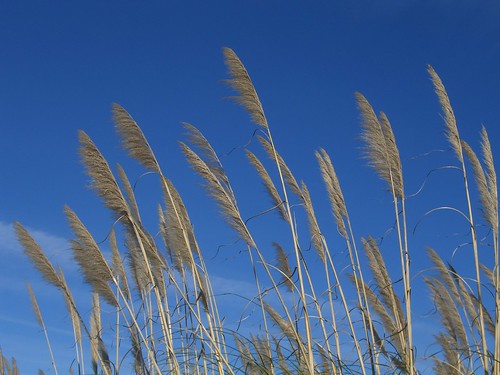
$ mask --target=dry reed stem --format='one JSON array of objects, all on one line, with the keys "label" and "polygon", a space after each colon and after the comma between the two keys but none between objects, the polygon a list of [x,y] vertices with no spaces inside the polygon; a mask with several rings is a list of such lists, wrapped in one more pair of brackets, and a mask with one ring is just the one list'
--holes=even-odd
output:
[{"label": "dry reed stem", "polygon": [[30,284],[26,283],[27,288],[29,293],[30,299],[35,316],[44,333],[49,351],[53,368],[56,375],[58,374],[58,372],[51,345],[48,334],[38,303],[32,288]]},{"label": "dry reed stem", "polygon": [[[281,183],[283,196],[289,218],[288,222],[291,232],[295,253],[297,268],[300,300],[302,300],[302,308],[304,316],[307,352],[307,358],[306,362],[309,374],[314,374],[314,368],[313,343],[309,315],[306,299],[306,295],[300,250],[298,244],[298,237],[294,227],[287,190],[285,184],[286,175],[283,171],[284,163],[278,153],[274,144],[270,130],[261,104],[253,84],[245,68],[238,57],[231,49],[225,48],[224,51],[225,61],[232,79],[228,81],[236,90],[240,96],[236,98],[247,110],[255,122],[264,128],[267,134],[267,140],[263,143],[264,147],[269,146],[267,151],[271,159],[275,161]],[[295,181],[295,186],[291,188],[299,190]],[[290,172],[289,175],[295,180]]]},{"label": "dry reed stem", "polygon": [[74,298],[68,285],[67,284],[64,274],[61,268],[58,269],[58,274],[63,285],[63,289],[66,291],[63,295],[65,300],[66,307],[70,316],[72,324],[75,341],[75,348],[77,364],[81,367],[83,373],[85,373],[83,344],[82,335],[82,329],[80,320],[74,299]]}]

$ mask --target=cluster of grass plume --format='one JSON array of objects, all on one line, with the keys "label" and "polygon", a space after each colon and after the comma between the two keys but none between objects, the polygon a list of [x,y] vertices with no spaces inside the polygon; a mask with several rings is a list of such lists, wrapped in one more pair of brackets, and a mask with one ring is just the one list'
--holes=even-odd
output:
[{"label": "cluster of grass plume", "polygon": [[[496,177],[491,148],[486,129],[481,130],[482,161],[459,135],[454,114],[443,83],[432,67],[428,69],[444,114],[446,134],[463,176],[467,210],[463,212],[456,208],[440,207],[429,211],[449,209],[461,215],[470,227],[474,275],[461,275],[434,250],[428,247],[428,256],[434,267],[424,277],[441,323],[439,332],[433,337],[440,349],[426,358],[417,358],[415,320],[412,311],[412,286],[414,281],[409,241],[403,168],[392,126],[383,111],[377,115],[368,100],[360,92],[355,95],[360,112],[365,157],[386,185],[392,199],[400,269],[389,272],[383,250],[373,237],[356,238],[339,180],[329,154],[323,148],[315,152],[335,222],[333,228],[321,229],[307,185],[297,180],[277,148],[262,105],[248,73],[238,56],[230,49],[223,50],[230,77],[227,81],[238,94],[233,98],[246,109],[257,126],[256,134],[261,151],[246,150],[247,157],[263,184],[271,202],[264,214],[274,211],[287,228],[288,238],[275,239],[271,244],[260,242],[250,228],[238,205],[237,195],[216,152],[200,130],[189,124],[184,124],[188,134],[187,142],[180,142],[181,149],[191,167],[200,177],[223,217],[244,245],[257,294],[249,303],[259,317],[260,330],[248,334],[226,328],[205,259],[181,195],[161,167],[142,130],[127,111],[119,105],[113,106],[114,121],[124,149],[148,171],[158,176],[163,196],[158,208],[158,226],[151,231],[144,225],[132,185],[122,167],[117,165],[118,180],[107,161],[87,134],[80,131],[80,154],[95,191],[114,216],[107,241],[112,254],[109,258],[74,211],[66,206],[65,211],[74,236],[70,247],[84,279],[92,288],[92,310],[87,320],[77,305],[61,269],[56,269],[26,229],[16,222],[15,229],[26,254],[47,282],[57,288],[64,296],[74,335],[75,363],[68,372],[78,374],[268,374],[419,374],[417,362],[432,361],[436,374],[500,374],[500,278],[498,250],[498,201]],[[474,176],[486,224],[491,228],[493,264],[481,263],[469,168]],[[348,264],[339,265],[325,235],[326,231],[338,234],[348,253]],[[0,375],[19,373],[15,360],[9,362],[0,352]],[[41,311],[32,289],[28,286],[35,314],[51,347]],[[308,236],[304,237],[298,213],[307,219]],[[103,318],[115,327],[111,335],[104,332]],[[115,310],[113,314],[102,312],[103,303]],[[50,349],[54,373],[59,370]],[[270,244],[276,249],[275,257],[268,250]],[[268,160],[259,160],[258,153],[267,155]],[[309,244],[316,252],[305,252]],[[494,298],[484,298],[485,290]]]}]

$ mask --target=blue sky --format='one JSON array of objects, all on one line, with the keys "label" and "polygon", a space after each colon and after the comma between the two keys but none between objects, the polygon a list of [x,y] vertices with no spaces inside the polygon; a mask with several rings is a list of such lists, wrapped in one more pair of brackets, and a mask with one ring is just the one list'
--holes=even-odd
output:
[{"label": "blue sky", "polygon": [[[241,147],[250,139],[255,127],[241,108],[225,98],[234,93],[221,81],[227,78],[221,48],[232,47],[246,65],[263,103],[278,148],[297,177],[308,183],[323,228],[335,238],[326,196],[313,153],[319,146],[328,150],[335,164],[358,239],[369,234],[379,238],[392,224],[390,199],[384,185],[361,157],[360,128],[354,93],[360,90],[378,111],[383,110],[391,121],[400,148],[408,194],[417,191],[430,169],[456,163],[445,139],[439,105],[425,67],[430,63],[442,78],[454,107],[461,136],[478,150],[481,123],[487,127],[496,157],[500,161],[500,89],[500,5],[494,1],[387,1],[382,5],[372,1],[301,2],[291,1],[147,2],[121,1],[49,2],[21,1],[0,4],[0,174],[2,181],[0,199],[0,294],[0,344],[6,357],[15,356],[26,374],[40,367],[51,374],[45,343],[31,312],[25,281],[32,282],[57,343],[67,349],[70,323],[61,299],[38,278],[14,240],[11,224],[17,220],[35,232],[53,260],[66,268],[76,286],[80,277],[68,257],[67,242],[71,235],[62,212],[64,203],[76,211],[98,240],[105,238],[112,218],[90,190],[77,153],[77,129],[85,129],[110,161],[124,163],[131,176],[137,178],[143,170],[124,156],[112,127],[111,106],[114,101],[127,109],[142,127],[166,172],[184,197],[201,243],[209,259],[215,256],[218,245],[234,242],[235,237],[216,216],[215,207],[199,187],[199,181],[187,165],[176,142],[185,134],[180,122],[186,121],[198,127],[221,155],[246,218],[269,207],[256,173],[251,172]],[[447,212],[425,220],[411,239],[415,271],[425,268],[424,245],[433,245],[449,258],[454,248],[466,239],[467,227]],[[449,171],[435,174],[422,194],[408,203],[411,227],[426,210],[442,205],[465,206],[460,176]],[[227,267],[238,252],[231,249],[213,258],[213,276],[244,287],[248,270]],[[156,203],[161,198],[154,178],[143,178],[137,190],[145,210],[152,214],[149,224],[154,228]],[[264,242],[272,238],[262,223],[255,222],[255,231],[261,230]],[[71,349],[59,351],[60,362],[71,361]],[[31,354],[40,347],[40,358]],[[250,149],[259,149],[254,141]]]}]

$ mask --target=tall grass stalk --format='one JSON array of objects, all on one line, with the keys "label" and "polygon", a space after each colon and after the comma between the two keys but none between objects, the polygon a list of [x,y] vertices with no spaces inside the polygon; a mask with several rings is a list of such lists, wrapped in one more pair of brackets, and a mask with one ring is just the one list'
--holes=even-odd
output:
[{"label": "tall grass stalk", "polygon": [[[179,143],[187,162],[204,183],[204,187],[217,206],[221,215],[238,238],[237,246],[248,254],[248,272],[257,294],[247,299],[248,320],[259,328],[245,328],[246,318],[239,318],[237,330],[231,327],[232,317],[223,310],[185,203],[173,182],[167,177],[141,128],[127,111],[117,103],[113,105],[115,128],[127,153],[146,170],[136,181],[129,179],[124,167],[116,164],[117,178],[105,157],[87,134],[80,130],[80,154],[92,187],[113,216],[106,241],[98,243],[73,209],[65,207],[66,218],[74,234],[71,244],[72,255],[92,293],[90,313],[83,309],[75,299],[62,271],[54,266],[26,229],[17,222],[14,228],[26,254],[45,280],[62,293],[71,319],[78,375],[89,373],[111,375],[132,371],[137,374],[339,374],[419,374],[422,357],[416,349],[419,334],[411,293],[422,277],[441,322],[433,338],[439,350],[430,357],[436,374],[470,374],[478,372],[500,375],[500,295],[498,189],[490,141],[485,129],[481,130],[481,159],[460,136],[448,96],[438,75],[429,66],[429,71],[444,113],[446,136],[457,158],[465,189],[466,214],[456,207],[437,207],[428,212],[449,209],[465,218],[471,230],[473,276],[446,263],[438,252],[430,248],[426,250],[432,267],[419,273],[412,269],[410,251],[408,228],[413,217],[408,210],[406,196],[401,159],[393,128],[384,112],[377,114],[363,94],[355,94],[361,117],[361,134],[368,163],[385,183],[392,201],[398,266],[395,271],[388,262],[390,255],[372,235],[357,239],[334,165],[328,153],[320,148],[315,154],[333,215],[334,225],[322,226],[321,204],[314,203],[307,185],[294,175],[279,151],[256,90],[245,67],[233,50],[227,48],[223,51],[230,78],[227,82],[238,92],[234,99],[247,110],[256,126],[255,137],[261,150],[250,150],[252,143],[245,147],[246,157],[260,179],[271,202],[261,213],[245,213],[216,150],[195,126],[184,122],[188,140]],[[147,174],[156,176],[161,192],[156,217],[157,225],[152,229],[136,197],[136,187]],[[481,246],[468,165],[472,168],[485,221],[491,230],[493,262],[486,254],[479,256]],[[274,238],[269,244],[248,225],[249,218],[259,220],[265,215],[268,220],[281,220],[286,228],[284,238]],[[0,375],[18,373],[17,362],[7,360],[0,351]],[[38,320],[46,336],[56,375],[55,359],[36,299],[28,286]],[[345,259],[339,257],[337,239],[346,251]],[[272,245],[276,250],[274,259],[267,249]],[[105,332],[108,326],[113,326],[112,336]],[[269,160],[260,159],[260,153],[267,155]]]}]

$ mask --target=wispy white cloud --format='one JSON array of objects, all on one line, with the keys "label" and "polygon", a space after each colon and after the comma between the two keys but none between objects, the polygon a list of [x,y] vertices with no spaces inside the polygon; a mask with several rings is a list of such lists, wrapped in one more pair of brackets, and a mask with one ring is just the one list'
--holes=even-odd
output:
[{"label": "wispy white cloud", "polygon": [[[69,258],[70,255],[69,250],[69,241],[65,238],[32,228],[27,228],[31,235],[44,251],[49,258],[56,258],[62,262],[66,262]],[[0,253],[3,256],[9,255],[13,256],[15,255],[22,256],[23,250],[17,239],[13,223],[8,223],[0,221],[0,237],[3,241],[0,241]]]}]

